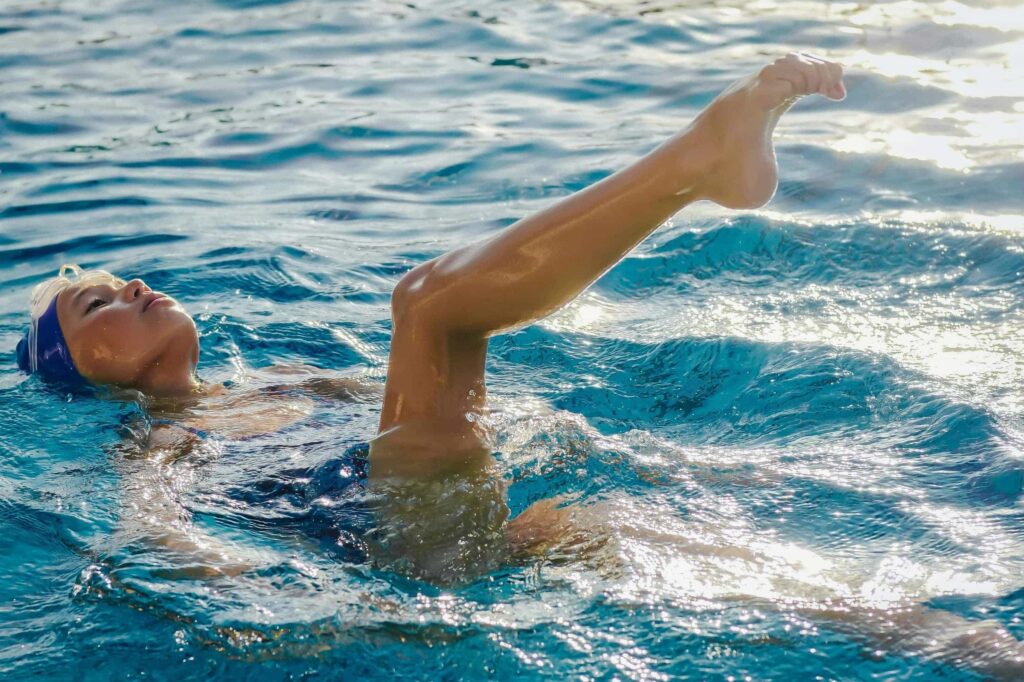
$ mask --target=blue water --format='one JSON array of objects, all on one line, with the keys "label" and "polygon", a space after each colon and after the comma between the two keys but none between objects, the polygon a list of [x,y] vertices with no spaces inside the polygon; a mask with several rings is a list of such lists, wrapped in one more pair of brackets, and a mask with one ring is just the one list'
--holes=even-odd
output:
[{"label": "blue water", "polygon": [[16,372],[13,355],[0,356],[0,675],[6,679],[629,679],[975,679],[978,674],[897,639],[884,643],[793,605],[840,595],[865,603],[914,602],[972,620],[995,619],[1023,640],[1024,314],[1024,135],[1024,19],[1015,2],[537,2],[156,2],[78,1],[0,5],[0,347],[12,349],[26,324],[29,289],[67,261],[139,277],[183,301],[201,330],[203,379],[246,384],[270,363],[299,363],[383,379],[390,335],[389,292],[411,266],[493,232],[622,166],[676,131],[729,82],[792,48],[819,52],[847,63],[850,96],[843,103],[805,100],[786,116],[777,132],[782,185],[767,208],[738,213],[699,203],[678,215],[563,312],[491,343],[489,381],[512,512],[550,495],[566,495],[592,512],[610,540],[585,558],[553,557],[443,588],[297,544],[277,529],[285,502],[248,506],[230,493],[290,468],[320,464],[375,433],[377,404],[318,404],[310,418],[278,434],[248,440],[214,437],[173,469],[180,503],[208,533],[260,553],[259,571],[211,581],[173,574],[160,552],[134,539],[125,521],[133,500],[131,428],[145,416],[131,401],[67,398]]}]

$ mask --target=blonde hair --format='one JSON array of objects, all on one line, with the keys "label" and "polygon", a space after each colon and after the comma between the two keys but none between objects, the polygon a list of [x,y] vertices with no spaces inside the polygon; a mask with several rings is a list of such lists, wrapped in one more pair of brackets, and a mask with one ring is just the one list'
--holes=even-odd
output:
[{"label": "blonde hair", "polygon": [[37,371],[36,342],[37,323],[40,317],[44,314],[55,297],[63,291],[73,286],[93,286],[99,284],[109,284],[115,287],[121,287],[125,284],[124,280],[107,271],[98,269],[83,269],[75,264],[63,264],[56,276],[42,282],[35,287],[31,293],[29,307],[31,318],[31,324],[28,336],[28,346],[32,351],[29,355],[32,373]]},{"label": "blonde hair", "polygon": [[[38,284],[33,290],[30,301],[30,311],[33,321],[37,320],[46,310],[54,297],[69,287],[78,285],[91,286],[99,284],[110,284],[115,287],[121,287],[125,284],[124,280],[107,271],[98,269],[85,270],[75,264],[63,264],[60,269],[58,275]],[[68,276],[68,272],[73,273],[73,278]]]}]

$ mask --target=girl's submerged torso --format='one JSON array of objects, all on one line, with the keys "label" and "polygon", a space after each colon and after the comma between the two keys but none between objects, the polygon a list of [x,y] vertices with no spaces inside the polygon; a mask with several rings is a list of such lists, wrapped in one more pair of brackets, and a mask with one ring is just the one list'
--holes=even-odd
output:
[{"label": "girl's submerged torso", "polygon": [[[485,419],[463,420],[452,424],[431,422],[403,424],[373,438],[370,443],[339,443],[334,455],[315,463],[297,467],[275,454],[267,458],[256,479],[229,484],[221,491],[236,505],[232,513],[248,515],[273,528],[273,534],[315,544],[324,553],[345,562],[369,562],[413,576],[441,582],[458,582],[490,571],[510,560],[508,486],[493,453],[493,440]],[[276,450],[275,435],[311,425],[320,410],[350,410],[345,404],[364,396],[377,397],[364,387],[361,394],[347,379],[343,386],[316,379],[316,383],[215,386],[188,403],[151,405],[152,422],[151,443],[178,460],[193,459],[200,468],[205,456],[188,452],[197,443],[220,442],[228,454],[234,446],[260,448],[265,436],[267,446]]]},{"label": "girl's submerged torso", "polygon": [[367,488],[369,446],[365,443],[357,443],[346,448],[340,456],[313,466],[283,469],[265,478],[225,491],[231,499],[242,504],[244,508],[262,509],[271,506],[275,509],[275,522],[281,530],[293,530],[319,545],[320,549],[342,561],[362,563],[369,559],[368,535],[374,527],[374,515]]}]

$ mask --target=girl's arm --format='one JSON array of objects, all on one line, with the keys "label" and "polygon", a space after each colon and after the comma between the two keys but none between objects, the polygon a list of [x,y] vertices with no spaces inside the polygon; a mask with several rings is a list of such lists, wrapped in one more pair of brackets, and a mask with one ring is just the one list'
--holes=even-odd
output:
[{"label": "girl's arm", "polygon": [[194,434],[173,425],[154,425],[144,451],[123,464],[125,502],[120,531],[128,537],[166,550],[176,565],[172,570],[179,575],[193,577],[213,577],[238,574],[258,566],[256,558],[213,537],[192,523],[191,515],[178,499],[187,483],[188,472],[181,468],[176,471],[175,461],[181,461],[199,440]]},{"label": "girl's arm", "polygon": [[344,402],[366,402],[379,400],[383,393],[383,387],[368,375],[342,375],[312,366],[298,363],[277,363],[257,370],[258,374],[266,373],[270,375],[287,377],[289,382],[262,389],[266,391],[286,393],[296,390],[306,395]]}]

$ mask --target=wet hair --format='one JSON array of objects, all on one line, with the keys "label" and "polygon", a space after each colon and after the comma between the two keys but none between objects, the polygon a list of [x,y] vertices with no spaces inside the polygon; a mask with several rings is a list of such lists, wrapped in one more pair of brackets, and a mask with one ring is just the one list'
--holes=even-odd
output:
[{"label": "wet hair", "polygon": [[[45,311],[54,297],[67,288],[78,285],[91,286],[99,284],[108,284],[118,288],[124,286],[126,281],[105,270],[95,269],[83,269],[75,264],[63,264],[60,269],[58,275],[42,282],[33,289],[30,301],[30,313],[33,320],[37,320]],[[69,277],[67,273],[71,273],[73,277]]]},{"label": "wet hair", "polygon": [[74,264],[63,264],[56,276],[42,282],[33,289],[29,306],[31,321],[27,336],[28,348],[33,350],[27,354],[31,365],[30,371],[34,373],[38,370],[36,348],[39,319],[44,315],[57,295],[73,286],[93,286],[99,284],[108,284],[118,288],[125,285],[124,280],[104,270],[96,269],[85,270]]}]

